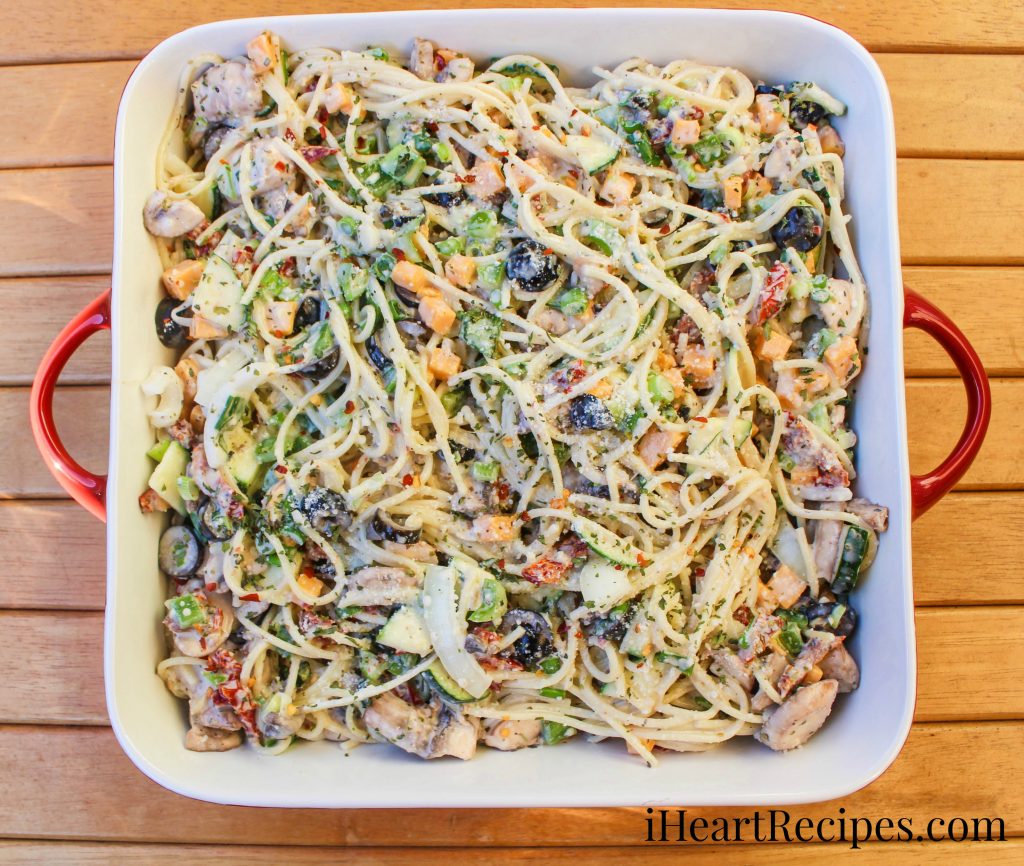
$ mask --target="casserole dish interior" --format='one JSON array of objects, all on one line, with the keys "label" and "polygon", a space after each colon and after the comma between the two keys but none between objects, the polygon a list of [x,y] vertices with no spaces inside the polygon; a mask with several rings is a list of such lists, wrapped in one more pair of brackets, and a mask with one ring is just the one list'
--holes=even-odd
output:
[{"label": "casserole dish interior", "polygon": [[[901,290],[895,198],[895,154],[891,105],[881,73],[866,51],[843,32],[805,17],[767,12],[620,9],[616,10],[510,10],[332,15],[222,22],[188,30],[162,43],[140,64],[124,92],[117,128],[111,449],[108,515],[108,582],[105,671],[110,720],[124,749],[141,770],[161,784],[185,795],[223,803],[286,806],[361,807],[576,806],[668,804],[780,804],[836,798],[863,786],[889,765],[905,740],[913,713],[915,668],[909,540],[909,482],[903,390]],[[242,54],[246,40],[264,28],[277,32],[288,47],[385,45],[405,55],[415,35],[468,52],[478,60],[522,50],[554,61],[575,84],[593,80],[589,70],[639,54],[656,63],[687,57],[735,67],[767,81],[815,80],[847,103],[850,111],[836,124],[847,145],[847,201],[857,253],[872,294],[869,356],[858,388],[853,425],[859,439],[857,493],[891,508],[890,530],[882,537],[877,559],[856,597],[862,623],[851,647],[863,670],[860,690],[839,701],[828,724],[806,747],[788,754],[773,753],[751,741],[734,741],[710,752],[687,755],[665,753],[654,771],[616,746],[577,742],[510,753],[483,751],[475,760],[422,762],[390,747],[358,748],[349,757],[329,742],[301,745],[274,759],[241,749],[215,755],[186,752],[184,710],[153,672],[165,652],[160,619],[165,588],[155,560],[161,521],[141,515],[136,502],[151,469],[144,452],[153,439],[139,385],[154,364],[172,362],[171,353],[159,345],[150,323],[160,295],[158,257],[139,215],[153,185],[155,155],[185,61],[208,50],[227,56]]]}]

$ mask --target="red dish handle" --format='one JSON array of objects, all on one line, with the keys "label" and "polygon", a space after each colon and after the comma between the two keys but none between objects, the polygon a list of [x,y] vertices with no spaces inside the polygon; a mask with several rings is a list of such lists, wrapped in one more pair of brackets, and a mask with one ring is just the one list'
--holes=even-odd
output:
[{"label": "red dish handle", "polygon": [[960,330],[946,315],[920,295],[910,290],[905,290],[904,328],[918,328],[934,338],[954,361],[965,388],[968,402],[966,423],[959,439],[948,457],[935,469],[923,475],[911,477],[912,516],[915,520],[943,497],[963,476],[974,460],[984,441],[991,415],[991,394],[988,379],[978,355]]},{"label": "red dish handle", "polygon": [[37,446],[51,472],[64,489],[81,505],[105,523],[106,513],[105,499],[107,478],[88,471],[71,458],[59,437],[53,415],[53,394],[58,377],[72,355],[90,335],[98,331],[110,328],[110,305],[111,293],[108,289],[85,308],[62,330],[43,357],[33,383],[30,400],[30,415],[33,434]]}]

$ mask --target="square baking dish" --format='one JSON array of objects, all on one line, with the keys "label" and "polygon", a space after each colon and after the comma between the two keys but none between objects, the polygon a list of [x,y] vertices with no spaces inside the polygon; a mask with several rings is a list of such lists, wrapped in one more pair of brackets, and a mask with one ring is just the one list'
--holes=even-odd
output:
[{"label": "square baking dish", "polygon": [[[964,472],[985,431],[987,387],[977,359],[948,320],[916,296],[908,296],[907,325],[926,328],[948,348],[974,388],[971,422],[955,452],[935,474],[912,481],[909,475],[903,381],[904,296],[899,265],[894,130],[890,100],[881,72],[864,47],[840,30],[804,16],[758,11],[615,9],[550,9],[346,14],[225,21],[193,28],[163,41],[141,62],[126,86],[117,120],[115,167],[116,218],[113,287],[65,329],[41,367],[32,400],[34,433],[54,472],[73,496],[108,523],[108,580],[105,641],[105,678],[110,719],[124,751],[141,770],[163,786],[190,797],[228,804],[307,807],[490,807],[789,804],[842,797],[872,781],[895,759],[909,732],[915,701],[915,656],[910,547],[911,505],[923,511]],[[836,122],[847,147],[847,204],[857,253],[870,290],[869,358],[858,388],[853,424],[859,438],[857,494],[890,507],[891,519],[871,571],[856,595],[861,622],[851,647],[863,670],[860,689],[839,701],[827,725],[803,749],[781,755],[746,739],[700,754],[663,753],[659,767],[651,770],[617,744],[571,743],[504,754],[483,749],[473,761],[421,761],[390,747],[356,749],[349,757],[327,741],[301,745],[274,759],[243,748],[215,755],[185,751],[183,709],[153,672],[165,651],[160,619],[165,587],[155,561],[160,522],[140,514],[136,500],[151,470],[144,452],[153,438],[139,385],[155,364],[173,363],[172,353],[157,342],[148,321],[161,295],[159,258],[139,216],[153,186],[155,154],[185,61],[203,51],[238,56],[249,38],[265,28],[277,32],[288,47],[392,45],[404,55],[416,35],[466,51],[477,59],[523,51],[554,60],[573,83],[592,81],[590,70],[639,54],[658,64],[684,57],[735,67],[765,81],[815,80],[849,105],[848,114]],[[110,474],[106,482],[79,467],[61,447],[48,411],[57,372],[86,334],[111,324],[113,332]]]}]

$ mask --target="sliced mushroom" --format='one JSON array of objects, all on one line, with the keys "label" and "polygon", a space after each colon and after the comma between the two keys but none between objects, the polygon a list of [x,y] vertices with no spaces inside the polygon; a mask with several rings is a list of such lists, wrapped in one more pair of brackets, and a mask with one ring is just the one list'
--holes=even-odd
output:
[{"label": "sliced mushroom", "polygon": [[816,683],[800,688],[780,706],[771,713],[755,736],[758,741],[776,751],[787,751],[805,744],[823,725],[830,713],[838,691],[838,684],[835,680],[824,679]]},{"label": "sliced mushroom", "polygon": [[262,107],[263,97],[262,87],[254,70],[248,63],[233,60],[211,66],[191,86],[196,117],[206,120],[210,124],[222,123],[234,127],[241,126],[247,118],[252,116]]},{"label": "sliced mushroom", "polygon": [[230,596],[221,594],[210,594],[208,598],[210,605],[210,610],[205,624],[199,626],[182,629],[178,628],[173,617],[169,615],[164,621],[170,631],[176,648],[181,654],[193,657],[206,657],[220,647],[230,635],[234,627],[235,619]]},{"label": "sliced mushroom", "polygon": [[192,202],[186,199],[173,199],[166,191],[158,190],[149,195],[143,211],[143,219],[146,230],[156,237],[174,238],[186,234],[199,226],[205,221],[206,217],[202,210]]},{"label": "sliced mushroom", "polygon": [[504,751],[511,751],[534,746],[540,741],[542,726],[540,720],[508,720],[499,721],[490,728],[485,735],[483,741],[489,747]]},{"label": "sliced mushroom", "polygon": [[477,738],[477,726],[447,706],[436,705],[413,707],[391,692],[374,699],[363,715],[364,723],[371,734],[395,745],[410,753],[425,758],[452,756],[467,760],[475,753]]},{"label": "sliced mushroom", "polygon": [[185,739],[185,746],[188,750],[198,752],[218,752],[227,751],[241,746],[244,738],[240,731],[230,731],[194,726],[187,733]]},{"label": "sliced mushroom", "polygon": [[413,601],[417,596],[419,589],[417,578],[399,568],[375,566],[361,569],[350,576],[349,588],[338,602],[339,606],[389,606]]},{"label": "sliced mushroom", "polygon": [[856,689],[859,685],[859,668],[856,661],[842,643],[833,648],[831,652],[818,663],[818,667],[822,670],[824,678],[835,680],[838,684],[838,692],[847,693]]}]

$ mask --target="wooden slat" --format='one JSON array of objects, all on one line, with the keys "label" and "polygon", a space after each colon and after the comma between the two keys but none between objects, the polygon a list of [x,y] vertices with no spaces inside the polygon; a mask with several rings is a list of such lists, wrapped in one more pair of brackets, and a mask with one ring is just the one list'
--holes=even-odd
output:
[{"label": "wooden slat", "polygon": [[[907,267],[903,269],[904,285],[931,300],[958,325],[978,353],[990,376],[1018,376],[1024,374],[1024,268],[927,267]],[[907,374],[914,376],[956,375],[955,367],[940,346],[932,338],[913,328],[905,333],[905,365]],[[978,297],[998,299],[998,318],[993,317],[991,305],[978,303]]]},{"label": "wooden slat", "polygon": [[[5,783],[0,790],[0,835],[63,839],[179,842],[185,828],[192,843],[306,844],[339,845],[447,846],[456,838],[463,845],[604,845],[640,844],[646,830],[644,809],[421,810],[319,810],[251,809],[202,803],[171,794],[133,768],[108,728],[12,726],[0,729],[0,764],[5,768]],[[869,818],[907,816],[922,828],[932,816],[1001,816],[1007,836],[1024,835],[1024,790],[1018,781],[1024,770],[1024,722],[916,724],[899,758],[876,782],[842,800],[787,808],[792,817],[835,818],[841,805],[849,816]],[[686,814],[705,817],[751,815],[752,809],[694,808]],[[48,784],[40,785],[40,767],[45,767]],[[1000,771],[984,770],[998,764]]]},{"label": "wooden slat", "polygon": [[[993,379],[992,384],[994,403],[991,434],[958,489],[1003,489],[1024,487],[1024,379]],[[957,439],[963,422],[965,400],[960,382],[952,379],[915,379],[907,382],[907,392],[912,470],[919,474],[934,468],[947,454]],[[9,459],[0,464],[0,497],[60,496],[62,491],[43,464],[30,437],[26,437],[28,390],[23,388],[0,388],[0,435],[7,437]],[[105,465],[108,417],[108,391],[102,387],[59,388],[55,400],[57,422],[71,454],[90,470],[102,471]]]},{"label": "wooden slat", "polygon": [[103,617],[99,613],[63,613],[22,612],[0,612],[0,625],[7,639],[0,643],[0,665],[4,670],[7,693],[22,706],[16,713],[7,714],[0,710],[0,720],[33,724],[107,724],[103,687]]},{"label": "wooden slat", "polygon": [[1024,533],[1013,531],[1024,508],[1024,493],[953,493],[944,498],[913,525],[913,564],[915,599],[918,605],[974,604],[1019,604],[1024,602],[1024,570],[1016,565],[1024,560]]},{"label": "wooden slat", "polygon": [[113,232],[113,201],[112,170],[108,167],[0,170],[0,233],[6,240],[0,248],[0,276],[31,276],[47,274],[107,273],[110,269]]},{"label": "wooden slat", "polygon": [[[1024,264],[1024,243],[1019,228],[1024,220],[1024,201],[1016,192],[1024,182],[1024,162],[1013,161],[953,159],[899,159],[898,164],[898,194],[902,259],[905,264]],[[977,207],[956,207],[957,195],[983,196]]]},{"label": "wooden slat", "polygon": [[[1024,603],[1024,569],[1006,565],[1024,561],[1024,533],[1007,531],[1024,509],[1024,493],[951,493],[913,525],[914,594],[918,605],[991,605]],[[105,544],[103,525],[71,501],[11,501],[0,504],[0,546],[6,553],[6,574],[0,582],[0,608],[67,609],[102,610],[104,603]]]},{"label": "wooden slat", "polygon": [[82,165],[112,162],[115,117],[121,93],[135,62],[113,62],[38,66],[9,67],[0,69],[0,91],[6,98],[0,105],[0,127],[9,130],[10,139],[0,154],[0,167]]},{"label": "wooden slat", "polygon": [[105,571],[105,545],[104,524],[71,501],[32,502],[9,501],[0,503],[0,549],[5,551],[4,575],[0,583],[0,608],[69,609],[102,610],[104,603]]},{"label": "wooden slat", "polygon": [[893,101],[897,133],[897,148],[900,155],[910,157],[1020,157],[1024,152],[1024,143],[1015,132],[1024,121],[1024,56],[999,56],[878,54],[876,58],[887,80]]},{"label": "wooden slat", "polygon": [[[244,863],[248,866],[336,866],[341,858],[337,848],[173,845],[110,843],[49,843],[13,841],[0,843],[0,862],[9,866],[32,866],[44,862],[52,866],[85,866],[115,863],[126,866],[181,861],[193,866],[221,866],[225,863]],[[541,849],[537,848],[491,848],[487,850],[456,848],[384,848],[346,849],[344,863],[380,866],[445,866],[469,861],[478,866],[497,864],[529,864],[533,866],[560,866],[584,863],[590,866],[619,866],[623,864],[679,864],[682,855],[673,844],[636,844],[622,847]],[[815,866],[838,859],[863,864],[885,864],[894,862],[894,856],[909,866],[933,866],[954,861],[965,866],[1010,866],[1024,860],[1024,841],[1008,839],[995,845],[988,842],[939,842],[909,846],[870,842],[855,847],[842,843],[786,846],[784,857],[787,866]],[[757,863],[776,853],[754,844],[705,844],[689,848],[685,855],[686,866],[719,866],[723,863]]]},{"label": "wooden slat", "polygon": [[1024,695],[1019,687],[1021,670],[1024,662],[1024,607],[936,608],[918,609],[916,613],[918,657],[918,696],[915,717],[916,721],[973,720],[1008,718],[1024,719]]},{"label": "wooden slat", "polygon": [[[138,57],[173,32],[214,19],[254,17],[282,14],[281,6],[267,0],[227,0],[210,9],[184,4],[169,6],[149,0],[127,5],[107,0],[83,8],[67,0],[42,0],[19,9],[18,23],[0,34],[0,62],[19,63],[85,59]],[[938,48],[965,51],[994,51],[1007,52],[1024,49],[1024,21],[1018,4],[1006,1],[992,4],[964,4],[946,0],[907,0],[899,5],[878,0],[823,6],[810,0],[766,0],[759,7],[781,9],[825,18],[875,50],[914,50]],[[342,6],[325,0],[307,0],[298,11],[310,13],[345,11],[350,12],[434,8],[433,0],[389,1],[351,0]],[[490,0],[461,0],[446,4],[450,7],[476,8],[491,6]],[[719,0],[720,8],[750,7],[744,0]],[[589,6],[617,6],[622,0],[593,0]],[[701,6],[701,0],[684,0],[670,5]],[[436,32],[423,35],[443,38],[443,26],[439,20]],[[540,0],[531,0],[519,6],[549,6]]]},{"label": "wooden slat", "polygon": [[[101,276],[0,279],[0,309],[18,310],[18,339],[0,342],[0,385],[27,385],[31,383],[42,356],[65,323],[69,321],[94,298],[110,285],[109,276]],[[75,353],[59,379],[62,384],[104,383],[110,380],[110,342],[108,332],[92,338]]]},{"label": "wooden slat", "polygon": [[[897,150],[902,157],[1019,157],[1024,155],[1024,140],[1014,132],[1024,124],[1024,105],[1020,82],[1024,80],[1024,56],[880,54],[877,58],[891,89],[897,126]],[[0,68],[0,91],[9,97],[0,104],[0,126],[12,132],[0,157],[0,168],[98,164],[112,161],[114,118],[122,89],[135,65],[134,60]],[[45,113],[36,109],[40,103],[50,107]]]},{"label": "wooden slat", "polygon": [[[0,434],[5,437],[4,460],[0,462],[0,498],[15,496],[64,496],[63,490],[49,472],[38,452],[30,432],[28,414],[29,389],[25,388],[0,388]],[[105,387],[59,388],[54,401],[56,425],[69,452],[86,469],[98,472],[105,471],[107,456],[107,433],[109,409],[109,389]]]},{"label": "wooden slat", "polygon": [[[919,689],[916,716],[917,721],[986,720],[1024,718],[1024,693],[1019,687],[1019,672],[1024,666],[1024,608],[1018,607],[920,608],[917,613],[919,660]],[[0,612],[0,631],[7,637],[0,645],[0,668],[6,672],[8,700],[0,705],[0,723],[106,724],[107,717],[102,687],[102,645],[103,617],[98,613],[18,612]],[[992,642],[978,639],[979,635],[998,636],[1000,665],[992,666]],[[60,640],[40,641],[39,635],[60,635]],[[31,643],[36,649],[28,654],[22,648]],[[153,611],[154,623],[160,613]]]},{"label": "wooden slat", "polygon": [[[955,320],[973,344],[991,375],[1024,375],[1024,268],[908,267],[903,269],[905,285],[925,295]],[[0,309],[20,309],[19,340],[0,343],[0,385],[26,385],[32,382],[39,360],[61,326],[110,283],[109,276],[0,279]],[[955,367],[936,342],[919,331],[906,332],[906,368],[909,376],[955,376]],[[60,381],[65,384],[94,384],[109,380],[109,337],[105,335],[93,339],[72,358]],[[993,327],[989,306],[977,303],[978,293],[1001,300],[999,327]]]},{"label": "wooden slat", "polygon": [[[1017,379],[992,379],[991,383],[993,402],[992,418],[988,436],[977,458],[956,489],[1003,489],[1024,487],[1024,381]],[[920,475],[935,468],[950,452],[958,439],[964,422],[966,402],[961,383],[950,379],[913,379],[906,382],[911,471]]]},{"label": "wooden slat", "polygon": [[[1024,201],[1015,191],[1024,185],[1024,161],[901,159],[899,163],[899,192],[903,257],[906,264],[1024,264],[1024,245],[1018,228],[1024,218]],[[0,171],[0,233],[7,241],[0,249],[0,277],[66,273],[104,273],[110,269],[112,236],[112,179],[109,167],[74,167]],[[968,209],[951,210],[953,190],[985,190],[985,211]]]}]

